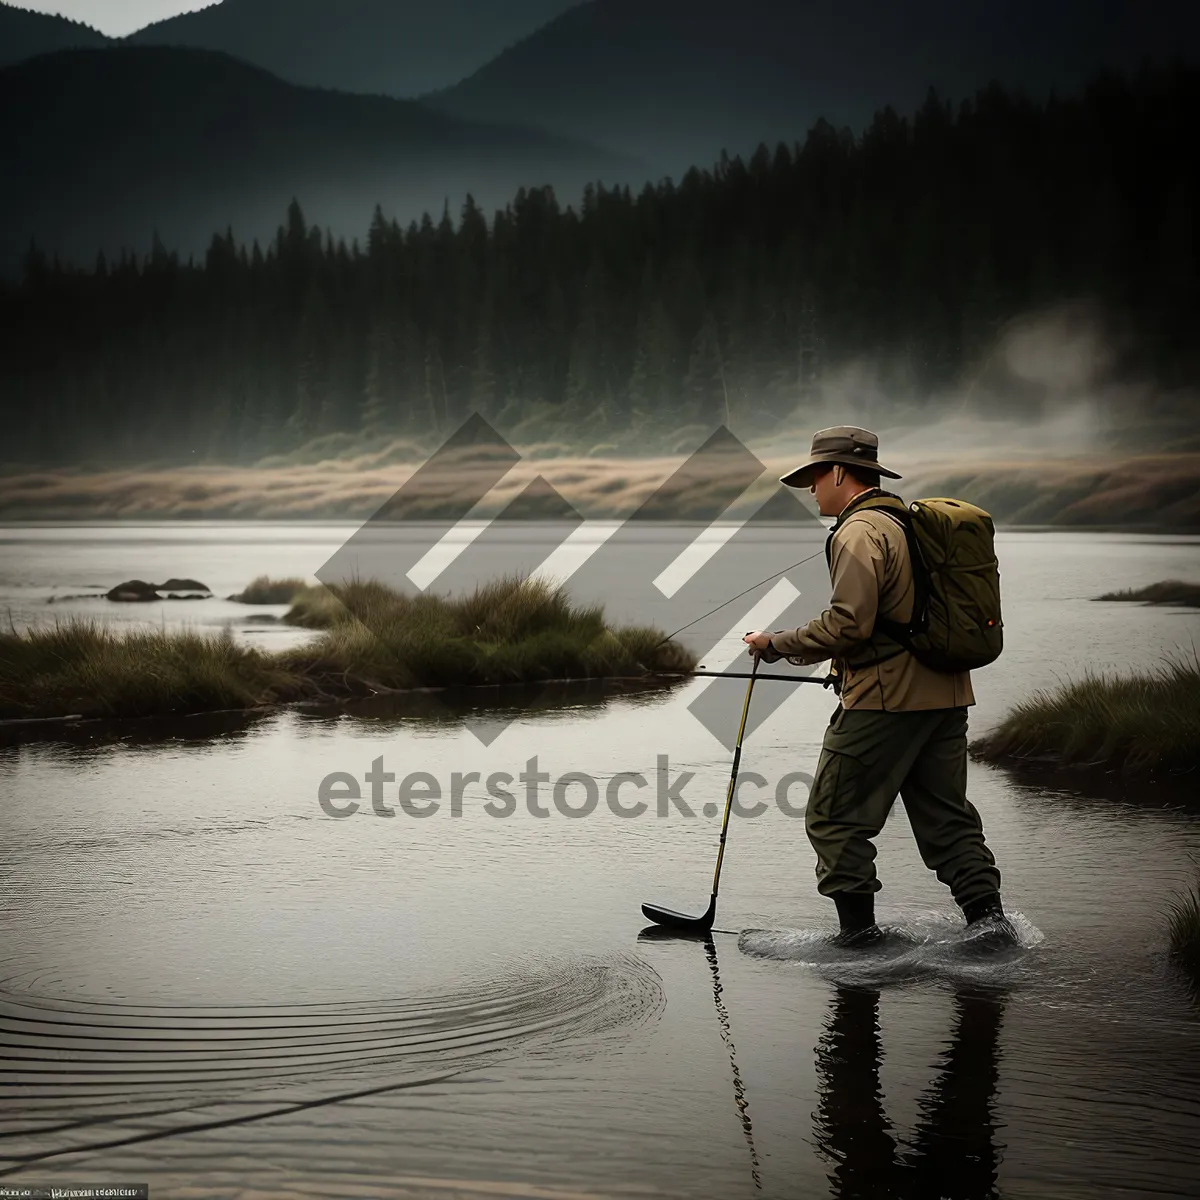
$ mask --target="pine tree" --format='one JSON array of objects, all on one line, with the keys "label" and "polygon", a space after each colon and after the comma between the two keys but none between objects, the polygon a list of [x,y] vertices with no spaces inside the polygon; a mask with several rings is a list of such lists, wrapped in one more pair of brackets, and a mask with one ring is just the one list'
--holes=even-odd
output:
[{"label": "pine tree", "polygon": [[441,344],[436,334],[429,334],[425,341],[423,405],[430,428],[433,432],[441,434],[449,430],[448,395],[445,368],[441,352]]},{"label": "pine tree", "polygon": [[320,289],[314,281],[309,287],[297,338],[297,362],[295,374],[295,403],[288,421],[288,428],[295,442],[300,445],[327,431],[330,408],[328,358],[326,348],[328,321],[326,305]]},{"label": "pine tree", "polygon": [[630,400],[634,413],[659,421],[668,420],[677,407],[679,386],[678,339],[662,300],[655,297],[647,301],[639,316],[635,342],[634,363],[629,385]]},{"label": "pine tree", "polygon": [[730,425],[730,417],[723,362],[716,323],[710,313],[704,319],[699,332],[693,341],[684,388],[684,414],[689,420],[707,426]]},{"label": "pine tree", "polygon": [[399,423],[400,411],[400,356],[398,342],[397,319],[395,311],[386,309],[373,319],[368,345],[368,362],[362,430],[370,435],[393,432]]}]

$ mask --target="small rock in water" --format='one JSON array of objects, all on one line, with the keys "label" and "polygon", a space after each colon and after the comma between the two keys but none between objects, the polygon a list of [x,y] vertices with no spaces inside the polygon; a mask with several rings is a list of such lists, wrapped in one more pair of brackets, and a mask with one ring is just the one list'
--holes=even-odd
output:
[{"label": "small rock in water", "polygon": [[137,579],[127,581],[118,585],[105,594],[110,601],[133,603],[138,602],[153,602],[161,599],[176,600],[189,600],[211,598],[211,590],[203,583],[192,579],[172,577],[162,584],[156,584]]},{"label": "small rock in water", "polygon": [[[211,595],[211,589],[206,585],[194,579],[182,578],[171,578],[156,587],[158,591],[176,592],[202,593]],[[186,598],[184,597],[170,596],[167,598]]]},{"label": "small rock in water", "polygon": [[160,599],[156,585],[140,580],[130,580],[116,586],[105,595],[109,601],[132,603],[141,602],[152,602]]}]

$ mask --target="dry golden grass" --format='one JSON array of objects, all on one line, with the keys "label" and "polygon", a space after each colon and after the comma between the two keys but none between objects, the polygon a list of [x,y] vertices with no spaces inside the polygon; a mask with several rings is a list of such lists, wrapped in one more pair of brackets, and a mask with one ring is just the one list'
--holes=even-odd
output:
[{"label": "dry golden grass", "polygon": [[1044,458],[1024,462],[1016,460],[952,467],[936,462],[918,463],[908,471],[901,489],[907,496],[950,495],[969,499],[1006,524],[1071,526],[1080,528],[1130,525],[1179,528],[1200,527],[1200,455],[1192,453],[1172,455],[1152,454],[1120,458],[1096,456],[1080,459]]},{"label": "dry golden grass", "polygon": [[[399,443],[370,452],[302,461],[275,459],[253,467],[204,466],[93,471],[9,471],[0,475],[0,515],[7,519],[118,519],[141,518],[297,520],[314,519],[364,520],[380,509],[423,461],[411,443]],[[1049,524],[1091,527],[1133,524],[1166,527],[1200,526],[1200,454],[1005,460],[917,457],[910,453],[889,460],[906,478],[896,486],[906,496],[955,495],[978,503],[1005,524]],[[685,459],[683,454],[637,458],[566,452],[563,446],[541,444],[524,450],[525,460],[498,484],[479,511],[480,516],[496,515],[540,473],[585,517],[619,519],[638,509]],[[729,513],[746,517],[771,495],[777,478],[804,453],[806,439],[797,439],[797,450],[783,454],[776,443],[756,451],[768,470]],[[453,497],[450,490],[443,496],[424,497],[428,516]],[[683,517],[688,503],[682,500],[672,510]],[[702,490],[691,499],[703,502]]]}]

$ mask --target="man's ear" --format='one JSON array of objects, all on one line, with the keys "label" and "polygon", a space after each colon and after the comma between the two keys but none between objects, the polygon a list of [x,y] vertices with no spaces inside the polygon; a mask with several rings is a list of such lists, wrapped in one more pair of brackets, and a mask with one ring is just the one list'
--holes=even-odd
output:
[{"label": "man's ear", "polygon": [[845,468],[835,464],[833,468],[833,482],[835,487],[841,487],[845,477]]}]

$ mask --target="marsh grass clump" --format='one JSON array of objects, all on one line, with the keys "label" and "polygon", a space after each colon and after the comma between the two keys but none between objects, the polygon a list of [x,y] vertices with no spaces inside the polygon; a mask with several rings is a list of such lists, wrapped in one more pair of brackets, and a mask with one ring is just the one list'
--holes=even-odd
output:
[{"label": "marsh grass clump", "polygon": [[1191,888],[1173,899],[1167,913],[1167,932],[1171,956],[1188,975],[1196,987],[1200,990],[1200,877]]},{"label": "marsh grass clump", "polygon": [[1137,589],[1127,589],[1103,594],[1095,599],[1101,601],[1140,602],[1153,605],[1175,605],[1200,607],[1200,583],[1177,580],[1165,580]]},{"label": "marsh grass clump", "polygon": [[600,606],[574,606],[562,588],[540,581],[505,578],[482,585],[463,597],[453,598],[432,594],[404,595],[374,581],[354,581],[328,589],[313,589],[299,597],[287,617],[288,622],[325,631],[317,641],[283,654],[293,666],[318,660],[324,668],[369,679],[385,687],[479,685],[561,678],[591,678],[693,668],[695,657],[656,630],[635,627],[609,628]]},{"label": "marsh grass clump", "polygon": [[288,687],[289,677],[268,655],[237,642],[229,632],[208,635],[159,631],[120,631],[93,621],[76,620],[22,633],[0,633],[0,718],[21,718],[78,714],[86,716],[128,716],[250,708],[273,700]]},{"label": "marsh grass clump", "polygon": [[401,594],[378,582],[356,581],[334,588],[306,588],[297,595],[286,620],[321,632],[305,645],[270,654],[237,641],[228,629],[220,634],[116,629],[93,621],[75,620],[50,627],[0,635],[0,718],[137,716],[253,708],[302,699],[340,699],[386,690],[646,675],[657,671],[690,670],[696,663],[691,653],[656,630],[638,627],[609,628],[600,607],[574,606],[561,589],[539,582],[502,578],[460,598]]},{"label": "marsh grass clump", "polygon": [[228,597],[232,601],[250,605],[271,605],[292,604],[298,596],[310,589],[303,579],[296,578],[274,579],[264,575],[256,578],[241,592]]},{"label": "marsh grass clump", "polygon": [[394,606],[395,601],[404,600],[403,596],[381,583],[373,581],[354,581],[332,590],[322,585],[304,588],[291,598],[289,609],[282,619],[285,623],[312,630],[330,630],[357,620],[372,621],[375,615]]},{"label": "marsh grass clump", "polygon": [[1050,691],[1040,691],[1011,711],[997,729],[972,743],[972,752],[979,758],[992,762],[1050,760],[1063,764],[1103,764],[1135,773],[1162,770],[1186,770],[1200,765],[1200,658],[1193,656],[1169,661],[1156,670],[1129,676],[1090,675]]}]

